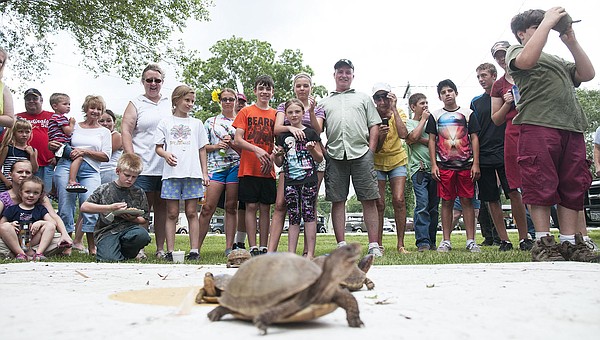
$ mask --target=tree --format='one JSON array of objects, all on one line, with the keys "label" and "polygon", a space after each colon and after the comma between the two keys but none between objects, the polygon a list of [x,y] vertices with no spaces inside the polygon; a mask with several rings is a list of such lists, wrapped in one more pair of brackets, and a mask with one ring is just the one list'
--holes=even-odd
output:
[{"label": "tree", "polygon": [[[285,49],[280,55],[275,52],[270,43],[254,39],[250,41],[234,37],[217,41],[209,50],[213,56],[205,60],[196,57],[195,53],[191,53],[189,57],[182,57],[180,61],[183,66],[183,81],[197,90],[196,102],[200,109],[196,116],[203,120],[220,112],[219,103],[212,101],[211,94],[213,90],[229,87],[239,92],[244,92],[250,103],[257,99],[252,91],[256,77],[263,75],[269,75],[274,79],[275,85],[273,102],[278,104],[294,96],[291,82],[293,75],[302,72],[313,74],[312,69],[307,65],[303,65],[303,54],[298,50]],[[321,86],[313,86],[313,93],[322,96],[326,94],[326,89]]]},{"label": "tree", "polygon": [[97,0],[54,0],[18,1],[0,1],[3,28],[0,32],[0,43],[11,55],[11,65],[18,78],[29,80],[39,79],[40,75],[46,74],[47,66],[51,59],[55,45],[48,39],[60,32],[67,32],[74,38],[82,55],[81,64],[96,74],[114,71],[125,79],[136,78],[142,66],[152,61],[168,60],[167,56],[176,55],[183,52],[183,44],[172,47],[171,32],[185,28],[187,19],[208,20],[208,7],[212,5],[212,0],[179,0],[175,1],[153,0],[113,0],[109,1]]},{"label": "tree", "polygon": [[576,94],[584,112],[585,112],[589,126],[587,133],[585,134],[588,158],[593,160],[593,140],[595,131],[600,124],[600,90],[593,90],[577,89]]}]

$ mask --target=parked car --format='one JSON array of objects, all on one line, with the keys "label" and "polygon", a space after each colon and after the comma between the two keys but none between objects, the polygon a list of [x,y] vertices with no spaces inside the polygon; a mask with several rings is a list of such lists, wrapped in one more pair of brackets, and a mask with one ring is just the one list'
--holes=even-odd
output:
[{"label": "parked car", "polygon": [[[327,233],[327,228],[325,224],[325,221],[324,216],[318,215],[317,218],[317,232],[320,233]],[[286,218],[284,222],[283,231],[283,232],[287,233],[289,229],[289,220]],[[300,224],[300,232],[304,232],[304,221],[302,220]]]},{"label": "parked car", "polygon": [[224,216],[213,216],[210,221],[209,225],[210,229],[209,228],[210,232],[218,234],[222,234],[225,232],[224,227]]},{"label": "parked car", "polygon": [[354,221],[346,221],[345,228],[346,231],[350,232],[354,232],[358,233],[367,232],[367,230],[366,226],[364,222]]},{"label": "parked car", "polygon": [[383,231],[386,232],[396,232],[396,226],[393,224],[391,222],[388,218],[384,218],[383,223]]},{"label": "parked car", "polygon": [[600,180],[594,180],[591,185],[586,194],[584,202],[584,207],[586,222],[587,226],[600,226]]}]

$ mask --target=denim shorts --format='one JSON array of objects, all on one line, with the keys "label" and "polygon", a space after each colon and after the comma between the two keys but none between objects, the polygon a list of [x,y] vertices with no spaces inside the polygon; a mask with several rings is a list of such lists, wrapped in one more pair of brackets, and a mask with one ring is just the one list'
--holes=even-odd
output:
[{"label": "denim shorts", "polygon": [[209,175],[211,181],[212,181],[223,184],[238,183],[239,183],[238,175],[239,165],[238,165],[226,170],[218,172],[215,172]]},{"label": "denim shorts", "polygon": [[139,175],[134,185],[135,186],[141,189],[145,192],[161,192],[162,186],[162,176],[157,176]]},{"label": "denim shorts", "polygon": [[161,198],[165,199],[174,200],[186,200],[191,199],[200,198],[204,196],[204,190],[201,178],[171,178],[163,180],[163,183],[161,193]]},{"label": "denim shorts", "polygon": [[407,170],[406,166],[399,166],[389,171],[384,171],[376,170],[377,174],[377,179],[380,181],[385,181],[392,178],[397,177],[407,177]]}]

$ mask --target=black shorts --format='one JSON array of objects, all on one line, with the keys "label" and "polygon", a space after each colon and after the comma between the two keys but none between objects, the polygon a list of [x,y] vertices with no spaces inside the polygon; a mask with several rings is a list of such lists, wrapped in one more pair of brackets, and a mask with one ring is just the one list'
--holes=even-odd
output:
[{"label": "black shorts", "polygon": [[238,196],[240,202],[251,203],[274,204],[276,200],[276,180],[272,178],[257,177],[249,176],[239,177]]},{"label": "black shorts", "polygon": [[[500,200],[499,184],[501,186],[506,198],[509,199],[508,193],[511,191],[508,184],[504,167],[503,165],[499,166],[480,166],[480,170],[481,174],[480,178],[477,182],[479,191],[478,195],[478,199],[485,202],[497,201]],[[498,179],[501,183],[498,184]]]}]

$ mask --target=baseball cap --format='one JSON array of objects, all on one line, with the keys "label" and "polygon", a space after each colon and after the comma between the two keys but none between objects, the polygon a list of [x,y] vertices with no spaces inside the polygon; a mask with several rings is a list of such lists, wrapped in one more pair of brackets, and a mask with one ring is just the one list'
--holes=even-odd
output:
[{"label": "baseball cap", "polygon": [[38,96],[38,97],[42,97],[41,92],[38,90],[34,88],[28,88],[24,93],[24,97],[25,97],[32,94]]},{"label": "baseball cap", "polygon": [[349,66],[353,71],[354,69],[354,67],[352,63],[349,59],[341,59],[337,61],[334,66],[334,69],[337,69],[344,65],[345,65]]},{"label": "baseball cap", "polygon": [[510,47],[510,43],[507,41],[498,41],[492,46],[491,51],[493,58],[497,52],[502,50],[503,51],[508,51],[506,50]]},{"label": "baseball cap", "polygon": [[239,100],[243,100],[243,101],[247,102],[247,100],[246,96],[242,93],[238,93],[237,95],[237,99]]},{"label": "baseball cap", "polygon": [[372,89],[372,95],[374,95],[378,92],[380,91],[391,92],[391,87],[389,84],[380,82],[375,84]]}]

